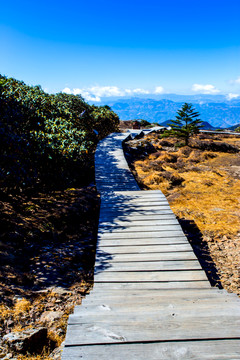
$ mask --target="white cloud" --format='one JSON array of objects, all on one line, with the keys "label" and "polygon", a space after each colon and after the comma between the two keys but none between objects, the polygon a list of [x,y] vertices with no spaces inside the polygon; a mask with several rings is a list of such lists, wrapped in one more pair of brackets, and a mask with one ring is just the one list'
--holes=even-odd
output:
[{"label": "white cloud", "polygon": [[156,87],[155,91],[153,92],[150,91],[145,89],[140,88],[130,89],[122,89],[116,86],[91,86],[93,87],[85,88],[75,88],[71,90],[71,89],[66,87],[66,88],[61,91],[64,92],[68,94],[80,95],[85,99],[88,101],[95,101],[100,102],[102,97],[118,97],[129,96],[138,94],[142,94],[161,93],[164,91],[162,87]]},{"label": "white cloud", "polygon": [[220,92],[220,90],[219,90],[214,86],[210,84],[202,85],[204,84],[193,84],[192,89],[193,91],[198,92],[205,94],[215,94]]},{"label": "white cloud", "polygon": [[240,75],[237,79],[231,80],[230,79],[230,84],[236,85],[240,85]]},{"label": "white cloud", "polygon": [[240,94],[230,93],[225,97],[229,100],[235,99],[240,97]]},{"label": "white cloud", "polygon": [[91,93],[97,96],[103,97],[120,96],[124,96],[124,91],[119,88],[115,86],[102,86],[104,87],[99,86],[96,86],[86,89]]},{"label": "white cloud", "polygon": [[164,92],[164,88],[161,86],[157,86],[155,89],[154,93],[157,94],[162,94]]},{"label": "white cloud", "polygon": [[67,87],[63,89],[62,92],[67,94],[71,94],[72,93],[70,89],[71,88],[67,88]]},{"label": "white cloud", "polygon": [[147,94],[151,93],[147,90],[142,89],[140,88],[136,88],[138,89],[134,89],[131,91],[130,89],[130,93],[133,92],[131,93],[138,94]]}]

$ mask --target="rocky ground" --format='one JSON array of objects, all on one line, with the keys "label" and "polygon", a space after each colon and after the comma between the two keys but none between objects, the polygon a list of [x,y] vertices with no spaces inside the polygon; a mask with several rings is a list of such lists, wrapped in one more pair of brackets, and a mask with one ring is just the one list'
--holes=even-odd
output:
[{"label": "rocky ground", "polygon": [[61,344],[64,339],[68,315],[72,312],[74,304],[80,304],[82,298],[91,287],[96,241],[99,205],[99,197],[94,186],[84,188],[27,195],[23,194],[2,196],[0,203],[1,218],[0,223],[1,232],[0,245],[0,358],[7,359],[61,359]]},{"label": "rocky ground", "polygon": [[229,291],[240,295],[240,180],[240,136],[214,135],[200,134],[192,139],[189,146],[184,146],[175,138],[166,138],[159,134],[153,134],[143,139],[130,141],[125,144],[125,150],[133,171],[139,183],[143,189],[161,189],[167,197],[171,207],[177,216],[199,259],[213,285],[221,286]]}]

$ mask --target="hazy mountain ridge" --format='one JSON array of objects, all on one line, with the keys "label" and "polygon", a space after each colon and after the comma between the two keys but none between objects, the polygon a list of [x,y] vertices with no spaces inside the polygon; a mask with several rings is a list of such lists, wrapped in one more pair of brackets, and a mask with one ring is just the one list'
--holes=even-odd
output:
[{"label": "hazy mountain ridge", "polygon": [[[235,100],[229,101],[222,95],[213,96],[205,95],[198,95],[188,96],[169,94],[167,99],[157,99],[136,98],[112,100],[105,101],[112,109],[117,113],[121,120],[138,119],[144,119],[148,121],[161,123],[170,119],[174,119],[177,111],[181,107],[184,102],[191,102],[197,111],[199,111],[201,120],[209,123],[214,127],[218,127],[227,128],[237,124],[240,122],[240,100]],[[177,101],[169,100],[171,99],[169,98],[179,100]]]}]

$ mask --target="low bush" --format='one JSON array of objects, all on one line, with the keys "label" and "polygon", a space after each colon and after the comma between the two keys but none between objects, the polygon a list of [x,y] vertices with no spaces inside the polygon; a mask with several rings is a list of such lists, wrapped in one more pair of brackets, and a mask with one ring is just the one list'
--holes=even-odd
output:
[{"label": "low bush", "polygon": [[215,142],[211,141],[207,142],[208,141],[203,141],[195,140],[193,144],[194,147],[199,149],[202,150],[218,152],[237,153],[240,151],[238,147],[227,143],[226,142],[214,141]]},{"label": "low bush", "polygon": [[35,187],[40,188],[44,187],[51,188],[53,184],[62,187],[68,187],[80,182],[85,183],[93,176],[93,151],[99,139],[118,129],[119,118],[108,106],[97,107],[88,105],[80,95],[72,95],[61,93],[55,95],[44,92],[40,86],[29,86],[20,81],[0,75],[0,134],[1,138],[0,149],[0,161],[1,165],[0,176],[0,189],[5,192],[21,191]]}]

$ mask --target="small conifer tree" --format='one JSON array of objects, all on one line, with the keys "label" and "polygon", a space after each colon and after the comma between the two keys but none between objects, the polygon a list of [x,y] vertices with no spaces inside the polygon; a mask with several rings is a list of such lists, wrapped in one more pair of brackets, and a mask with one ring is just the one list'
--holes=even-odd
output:
[{"label": "small conifer tree", "polygon": [[202,121],[199,118],[199,113],[193,108],[192,104],[184,103],[181,109],[177,111],[176,119],[171,121],[168,126],[171,126],[171,130],[167,131],[169,135],[173,135],[184,140],[186,146],[188,145],[190,136],[194,134],[198,133],[200,128],[204,126],[201,125]]}]

